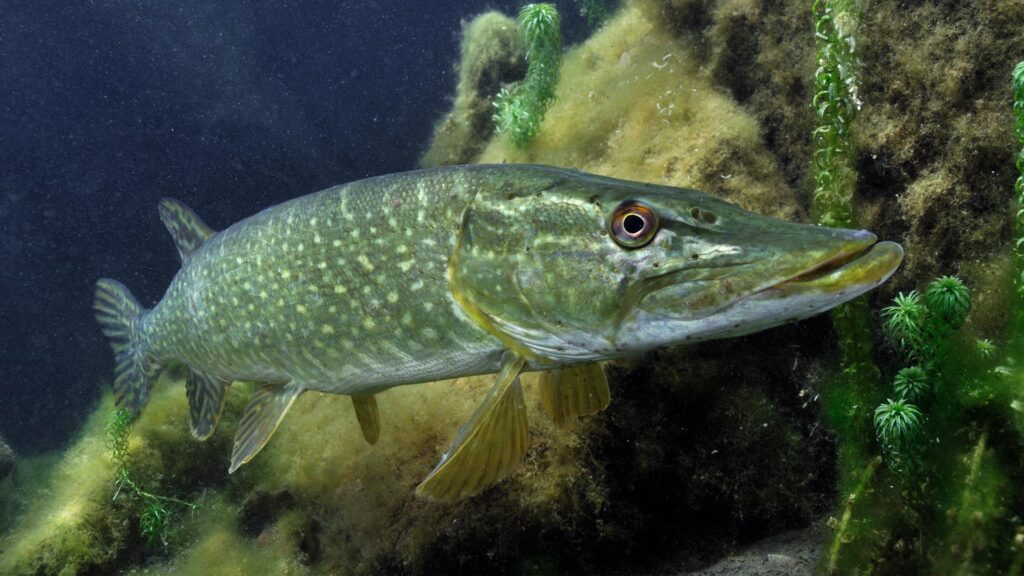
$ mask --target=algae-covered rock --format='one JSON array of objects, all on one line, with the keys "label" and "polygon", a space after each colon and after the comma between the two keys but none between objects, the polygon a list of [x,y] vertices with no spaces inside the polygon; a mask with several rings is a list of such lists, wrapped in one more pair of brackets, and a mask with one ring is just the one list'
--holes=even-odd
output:
[{"label": "algae-covered rock", "polygon": [[452,111],[446,115],[436,127],[433,144],[420,161],[421,166],[426,167],[468,163],[478,154],[484,143],[493,133],[494,98],[503,86],[523,78],[526,72],[525,50],[515,20],[498,12],[491,11],[480,15],[463,25],[462,56],[459,65],[459,79]]},{"label": "algae-covered rock", "polygon": [[[112,573],[161,549],[146,543],[139,530],[140,500],[128,486],[115,486],[115,466],[111,459],[106,427],[114,403],[108,395],[88,420],[79,437],[53,465],[31,483],[20,484],[15,490],[19,493],[5,497],[22,499],[22,513],[13,521],[0,546],[0,574],[51,574]],[[161,382],[156,388],[147,409],[135,424],[130,438],[128,463],[134,482],[152,494],[193,499],[208,489],[218,489],[226,479],[226,456],[230,451],[232,431],[220,429],[205,443],[196,442],[188,432],[186,395],[180,383]],[[168,503],[169,521],[172,525],[189,516],[189,511]],[[225,409],[226,417],[236,419],[241,405],[236,397]]]},{"label": "algae-covered rock", "polygon": [[5,441],[0,437],[0,482],[10,474],[14,467],[15,461],[15,456],[13,451]]}]

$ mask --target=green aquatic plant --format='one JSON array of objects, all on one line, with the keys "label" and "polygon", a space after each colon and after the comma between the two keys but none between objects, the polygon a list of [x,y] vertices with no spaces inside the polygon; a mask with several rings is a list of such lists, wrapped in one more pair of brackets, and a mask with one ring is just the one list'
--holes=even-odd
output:
[{"label": "green aquatic plant", "polygon": [[959,329],[963,324],[971,308],[970,292],[960,279],[952,276],[944,276],[931,281],[925,292],[925,301],[929,314],[938,321],[937,325],[954,330]]},{"label": "green aquatic plant", "polygon": [[922,398],[929,389],[927,372],[921,367],[916,365],[903,368],[896,375],[893,382],[893,386],[900,400],[911,401]]},{"label": "green aquatic plant", "polygon": [[817,118],[817,126],[813,133],[814,152],[812,157],[815,181],[814,204],[819,223],[826,226],[851,227],[854,223],[852,200],[856,174],[852,167],[852,123],[862,104],[858,95],[857,73],[860,65],[856,52],[856,34],[861,22],[860,4],[858,0],[815,0],[811,8],[816,19],[815,34],[817,41],[815,77],[813,103]]},{"label": "green aquatic plant", "polygon": [[1017,210],[1014,220],[1014,230],[1016,238],[1013,247],[1013,255],[1015,267],[1014,281],[1017,315],[1016,319],[1017,331],[1021,333],[1024,323],[1024,61],[1020,61],[1013,69],[1012,75],[1013,110],[1014,122],[1014,133],[1021,148],[1016,157],[1016,167],[1020,175],[1015,182],[1015,191],[1017,195]]},{"label": "green aquatic plant", "polygon": [[114,483],[115,489],[113,499],[117,499],[122,492],[127,492],[141,501],[141,510],[139,516],[139,527],[141,535],[152,545],[160,543],[166,545],[168,521],[171,513],[170,507],[176,505],[193,511],[199,508],[197,504],[172,497],[158,495],[144,490],[131,471],[129,465],[129,442],[134,421],[134,417],[131,411],[125,408],[117,408],[109,414],[106,426],[106,437],[107,447],[116,466]]},{"label": "green aquatic plant", "polygon": [[905,448],[920,434],[923,415],[914,404],[904,400],[890,400],[875,408],[874,421],[879,441],[885,446],[890,446],[896,448]]},{"label": "green aquatic plant", "polygon": [[537,134],[546,112],[555,101],[555,88],[558,82],[561,62],[562,44],[560,17],[554,5],[545,3],[536,3],[524,6],[518,15],[518,28],[525,45],[528,68],[523,80],[501,90],[494,103],[496,110],[493,119],[497,133],[506,134],[516,147],[522,147],[529,143]]},{"label": "green aquatic plant", "polygon": [[913,290],[906,294],[900,293],[894,298],[893,304],[882,310],[886,330],[890,338],[903,350],[912,356],[917,351],[921,349],[921,328],[924,310],[919,294]]},{"label": "green aquatic plant", "polygon": [[925,371],[932,371],[938,357],[946,350],[949,338],[952,333],[962,327],[971,308],[970,291],[959,278],[952,276],[943,276],[932,281],[925,290],[923,298],[917,291],[897,294],[891,305],[882,310],[886,332],[895,345],[904,353],[909,361],[918,362]]},{"label": "green aquatic plant", "polygon": [[924,291],[923,297],[916,291],[898,294],[891,305],[882,310],[886,333],[912,364],[899,370],[893,379],[893,388],[898,399],[881,404],[875,411],[874,423],[878,439],[886,455],[889,466],[898,471],[907,471],[906,462],[915,458],[916,449],[909,445],[914,436],[904,432],[921,428],[921,410],[910,401],[919,402],[927,401],[935,383],[941,379],[939,365],[946,350],[952,333],[962,327],[971,308],[970,292],[960,279],[953,276],[944,276],[931,281]]}]

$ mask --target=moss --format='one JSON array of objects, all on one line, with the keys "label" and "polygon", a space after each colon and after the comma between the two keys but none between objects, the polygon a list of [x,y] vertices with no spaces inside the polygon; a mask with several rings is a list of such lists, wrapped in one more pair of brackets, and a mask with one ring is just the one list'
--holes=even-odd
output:
[{"label": "moss", "polygon": [[756,122],[725,95],[714,89],[702,74],[689,49],[648,19],[648,15],[635,4],[628,4],[587,42],[565,53],[555,103],[546,115],[545,128],[527,149],[520,150],[494,137],[474,161],[482,163],[538,162],[630,179],[703,189],[739,203],[745,208],[790,219],[800,214],[800,204],[792,190],[783,183],[765,151]]},{"label": "moss", "polygon": [[498,12],[484,13],[463,24],[460,62],[458,66],[458,83],[452,111],[446,115],[436,127],[432,144],[420,161],[421,167],[430,167],[466,163],[479,153],[484,141],[493,133],[494,127],[492,120],[494,99],[503,86],[522,79],[526,73],[525,50],[514,20]]},{"label": "moss", "polygon": [[317,573],[303,564],[301,556],[294,554],[296,547],[284,531],[264,535],[254,540],[246,537],[239,532],[236,525],[237,508],[220,497],[211,497],[202,502],[201,511],[189,523],[189,531],[200,536],[168,562],[151,565],[127,572],[127,574],[168,575],[180,576],[222,574],[270,574],[282,576],[304,576]]},{"label": "moss", "polygon": [[[0,557],[0,573],[69,574],[112,570],[147,555],[161,553],[161,547],[148,547],[142,542],[138,526],[141,503],[126,492],[115,497],[114,467],[106,443],[106,418],[113,408],[111,396],[107,395],[83,427],[78,440],[61,455],[53,469],[38,476],[33,484],[20,485],[18,497],[24,509],[11,523]],[[226,477],[225,456],[230,451],[230,431],[220,430],[206,443],[195,442],[188,433],[186,401],[182,384],[163,381],[155,389],[147,409],[136,425],[130,440],[129,456],[134,474],[150,489],[162,494],[189,496],[223,483]],[[240,398],[233,394],[226,411],[228,419],[236,419],[240,408]],[[170,523],[181,521],[182,515],[171,516]]]}]

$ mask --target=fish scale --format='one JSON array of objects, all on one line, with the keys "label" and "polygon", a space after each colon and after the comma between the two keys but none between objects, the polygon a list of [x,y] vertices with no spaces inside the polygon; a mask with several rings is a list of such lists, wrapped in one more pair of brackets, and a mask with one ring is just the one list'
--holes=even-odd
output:
[{"label": "fish scale", "polygon": [[519,373],[539,369],[542,407],[558,424],[605,409],[611,396],[600,362],[678,343],[740,335],[812,316],[875,287],[890,276],[902,260],[902,249],[865,231],[832,229],[791,223],[752,214],[698,191],[624,181],[546,166],[502,165],[449,167],[383,176],[335,187],[272,207],[216,233],[183,204],[168,198],[160,202],[160,215],[181,254],[182,266],[161,301],[151,311],[142,309],[124,286],[110,279],[98,280],[93,304],[97,318],[115,353],[115,399],[138,414],[160,369],[184,364],[192,435],[203,440],[215,431],[231,381],[254,380],[258,385],[236,431],[230,472],[249,461],[264,447],[297,397],[307,390],[349,395],[365,440],[378,442],[381,420],[375,394],[390,387],[495,372],[495,383],[416,493],[448,501],[478,493],[512,471],[527,451],[527,420]]}]

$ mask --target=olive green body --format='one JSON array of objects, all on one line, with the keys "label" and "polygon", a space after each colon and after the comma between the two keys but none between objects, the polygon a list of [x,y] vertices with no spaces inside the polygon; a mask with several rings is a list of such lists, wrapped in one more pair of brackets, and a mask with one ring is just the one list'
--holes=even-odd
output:
[{"label": "olive green body", "polygon": [[181,363],[224,380],[295,381],[310,389],[343,394],[365,394],[396,385],[498,371],[502,343],[473,322],[452,298],[449,280],[449,259],[455,245],[464,209],[480,188],[506,185],[511,173],[480,168],[460,168],[389,175],[338,186],[275,206],[237,223],[213,236],[188,259],[173,281],[163,299],[142,321],[149,354],[161,364]]}]

